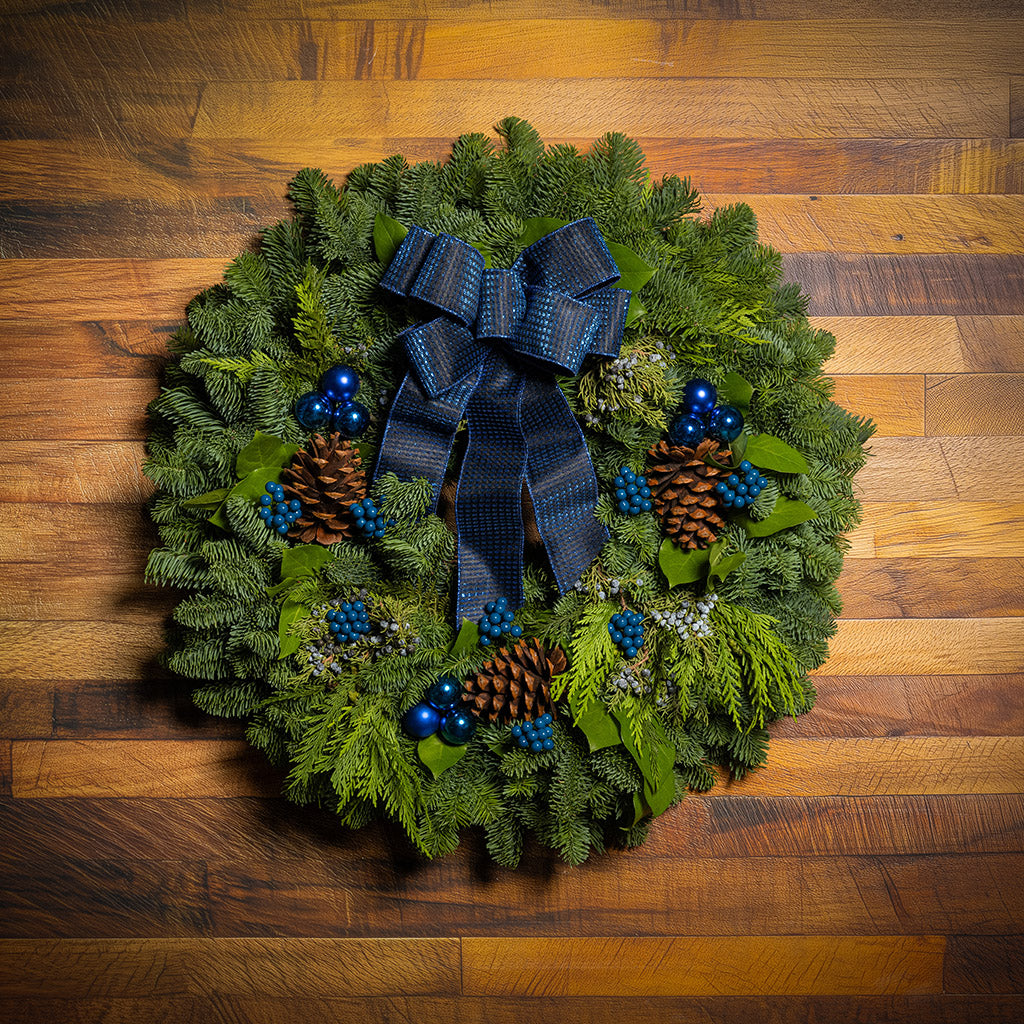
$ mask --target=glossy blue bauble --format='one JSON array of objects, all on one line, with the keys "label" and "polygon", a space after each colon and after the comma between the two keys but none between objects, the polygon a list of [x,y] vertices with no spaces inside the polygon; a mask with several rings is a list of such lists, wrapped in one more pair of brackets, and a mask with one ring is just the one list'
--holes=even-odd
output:
[{"label": "glossy blue bauble", "polygon": [[669,439],[675,444],[693,448],[697,446],[705,437],[706,431],[703,421],[697,416],[690,414],[684,414],[673,421],[669,429]]},{"label": "glossy blue bauble", "polygon": [[358,376],[351,367],[343,365],[336,365],[323,374],[320,384],[320,391],[333,401],[342,403],[350,401],[356,393],[360,384]]},{"label": "glossy blue bauble", "polygon": [[335,406],[331,419],[331,425],[332,429],[339,432],[343,437],[350,438],[357,437],[362,434],[369,422],[369,412],[365,406],[358,402],[349,401]]},{"label": "glossy blue bauble", "polygon": [[717,392],[715,386],[708,381],[700,378],[696,378],[689,381],[685,386],[683,408],[700,416],[706,416],[714,407],[717,400]]},{"label": "glossy blue bauble", "polygon": [[738,410],[730,406],[720,406],[714,409],[709,420],[708,432],[713,438],[725,442],[731,442],[739,436],[744,424],[743,416]]},{"label": "glossy blue bauble", "polygon": [[318,392],[310,392],[301,396],[296,402],[294,411],[296,418],[302,427],[308,430],[322,430],[327,428],[331,421],[332,409],[330,400]]},{"label": "glossy blue bauble", "polygon": [[440,710],[446,710],[452,708],[460,699],[462,692],[462,686],[458,681],[449,676],[443,676],[431,685],[427,692],[427,701],[434,707]]},{"label": "glossy blue bauble", "polygon": [[445,716],[440,725],[440,734],[444,740],[454,745],[462,745],[468,742],[474,733],[476,726],[476,721],[468,712],[461,710],[454,710]]},{"label": "glossy blue bauble", "polygon": [[410,736],[417,739],[423,739],[435,733],[441,723],[441,715],[438,710],[426,703],[420,703],[415,705],[406,712],[403,718],[403,727]]}]

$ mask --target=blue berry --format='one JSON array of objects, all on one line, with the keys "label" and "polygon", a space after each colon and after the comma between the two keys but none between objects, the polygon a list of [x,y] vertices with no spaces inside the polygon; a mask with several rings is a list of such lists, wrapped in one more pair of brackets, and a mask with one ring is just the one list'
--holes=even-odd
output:
[{"label": "blue berry", "polygon": [[269,506],[274,502],[272,497],[269,493],[265,493],[259,498],[261,506]]},{"label": "blue berry", "polygon": [[747,460],[742,460],[739,466],[739,469],[744,472],[749,472],[753,468],[751,463]]},{"label": "blue berry", "polygon": [[276,532],[280,535],[286,535],[289,528],[289,524],[282,523],[276,527]]},{"label": "blue berry", "polygon": [[735,488],[740,484],[739,477],[735,474],[731,474],[727,479],[727,483],[730,488]]},{"label": "blue berry", "polygon": [[272,513],[270,509],[266,507],[261,507],[258,513],[261,519],[265,521],[269,521],[272,517]]},{"label": "blue berry", "polygon": [[627,501],[628,495],[626,488],[624,486],[618,485],[618,481],[616,481],[616,485],[615,496],[616,500],[620,502]]}]

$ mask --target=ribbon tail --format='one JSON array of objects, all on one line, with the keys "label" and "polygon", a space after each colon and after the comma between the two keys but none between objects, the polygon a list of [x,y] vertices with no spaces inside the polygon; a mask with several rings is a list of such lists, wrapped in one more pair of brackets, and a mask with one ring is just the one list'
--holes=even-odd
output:
[{"label": "ribbon tail", "polygon": [[486,602],[505,596],[513,610],[523,605],[523,566],[524,528],[522,520],[522,485],[525,474],[526,446],[519,423],[524,378],[496,351],[486,361],[480,375],[486,386],[474,391],[467,408],[468,443],[461,471],[455,505],[458,537],[458,563],[455,596],[456,623],[466,617],[478,619]]},{"label": "ribbon tail", "polygon": [[381,441],[374,476],[376,480],[386,473],[395,473],[402,481],[426,476],[433,488],[431,511],[436,508],[456,431],[470,398],[479,381],[480,373],[478,368],[436,398],[430,398],[422,389],[412,373],[407,373],[394,401]]},{"label": "ribbon tail", "polygon": [[598,484],[585,439],[562,392],[553,381],[530,377],[524,381],[521,414],[521,423],[527,446],[526,474],[538,526],[560,593],[565,593],[581,576],[610,537],[607,529],[597,521],[594,512],[598,497]]}]

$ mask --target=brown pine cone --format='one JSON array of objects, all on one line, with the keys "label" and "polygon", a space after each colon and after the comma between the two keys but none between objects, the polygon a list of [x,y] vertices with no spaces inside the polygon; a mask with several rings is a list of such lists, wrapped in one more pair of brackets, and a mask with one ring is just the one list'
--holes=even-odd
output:
[{"label": "brown pine cone", "polygon": [[304,543],[316,542],[326,546],[356,535],[355,523],[348,512],[349,504],[362,500],[366,492],[366,481],[358,451],[336,431],[326,440],[319,433],[311,439],[309,451],[300,450],[282,474],[281,479],[286,498],[300,500],[303,514],[290,528],[287,536]]},{"label": "brown pine cone", "polygon": [[662,520],[667,534],[674,542],[687,549],[705,548],[715,541],[725,522],[719,511],[720,503],[714,488],[718,481],[727,477],[730,471],[705,463],[703,458],[708,455],[720,462],[727,462],[731,457],[729,450],[721,450],[713,439],[705,439],[695,449],[672,445],[665,441],[658,442],[649,452],[653,464],[647,474],[655,510]]},{"label": "brown pine cone", "polygon": [[566,655],[560,647],[548,649],[538,641],[519,639],[508,649],[496,651],[493,659],[484,664],[478,673],[465,682],[463,700],[474,709],[478,717],[492,721],[509,722],[518,719],[534,720],[547,712],[556,717],[556,709],[550,697],[550,685],[552,677],[565,671],[567,667]]}]

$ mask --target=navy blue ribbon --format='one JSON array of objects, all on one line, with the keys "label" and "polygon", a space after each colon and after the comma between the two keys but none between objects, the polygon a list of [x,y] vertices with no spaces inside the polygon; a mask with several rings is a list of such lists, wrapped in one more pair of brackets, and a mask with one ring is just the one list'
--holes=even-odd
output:
[{"label": "navy blue ribbon", "polygon": [[458,424],[467,419],[468,443],[459,478],[455,507],[459,549],[455,607],[456,620],[479,617],[486,603],[504,595],[515,609],[523,603],[523,556],[522,485],[530,488],[538,529],[561,593],[575,584],[609,536],[593,515],[599,488],[583,435],[552,373],[577,373],[587,355],[618,356],[631,292],[609,286],[619,278],[619,271],[593,219],[586,218],[557,229],[523,251],[510,270],[487,269],[482,254],[463,241],[412,226],[390,263],[380,285],[392,294],[420,302],[440,314],[401,332],[411,366],[394,401],[382,439],[375,475],[392,472],[403,478],[426,477],[431,483],[436,507]]}]

